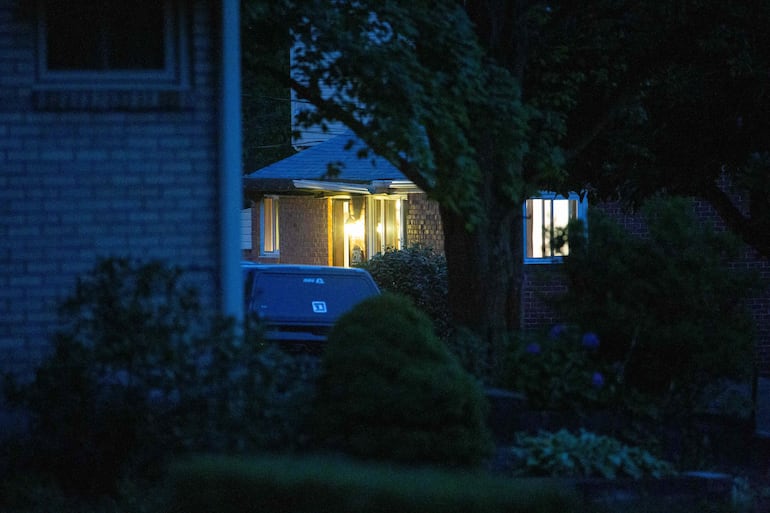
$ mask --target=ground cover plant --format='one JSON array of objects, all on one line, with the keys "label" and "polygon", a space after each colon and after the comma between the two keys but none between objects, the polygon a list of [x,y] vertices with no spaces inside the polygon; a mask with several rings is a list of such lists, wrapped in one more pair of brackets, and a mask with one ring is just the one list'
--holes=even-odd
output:
[{"label": "ground cover plant", "polygon": [[536,434],[520,433],[516,435],[514,447],[507,449],[508,471],[515,475],[566,477],[599,477],[608,479],[627,478],[638,479],[646,477],[659,478],[674,475],[676,471],[672,463],[660,459],[642,448],[627,445],[612,437],[601,435],[581,429],[577,433],[563,429],[556,432],[540,432]]}]

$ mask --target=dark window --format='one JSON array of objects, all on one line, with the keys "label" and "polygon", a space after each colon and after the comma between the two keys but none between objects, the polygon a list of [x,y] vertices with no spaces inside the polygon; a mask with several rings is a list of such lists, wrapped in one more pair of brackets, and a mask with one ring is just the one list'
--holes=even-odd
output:
[{"label": "dark window", "polygon": [[126,70],[163,70],[166,66],[166,19],[165,2],[158,0],[104,1],[83,0],[50,0],[45,2],[46,52],[46,68],[50,71],[82,70],[87,71]]}]

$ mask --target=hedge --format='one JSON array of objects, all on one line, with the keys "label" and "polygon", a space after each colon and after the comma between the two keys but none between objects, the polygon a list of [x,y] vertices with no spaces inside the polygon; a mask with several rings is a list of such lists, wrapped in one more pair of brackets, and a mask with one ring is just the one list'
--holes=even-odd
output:
[{"label": "hedge", "polygon": [[538,479],[512,479],[480,473],[366,464],[337,458],[316,456],[304,458],[272,455],[251,458],[227,456],[196,456],[177,463],[172,470],[173,503],[170,511],[189,513],[242,513],[257,512],[308,513],[312,512],[357,513],[399,512],[404,513],[494,513],[499,512],[522,513],[566,513],[579,510],[579,501],[572,488],[558,488],[553,481]]}]

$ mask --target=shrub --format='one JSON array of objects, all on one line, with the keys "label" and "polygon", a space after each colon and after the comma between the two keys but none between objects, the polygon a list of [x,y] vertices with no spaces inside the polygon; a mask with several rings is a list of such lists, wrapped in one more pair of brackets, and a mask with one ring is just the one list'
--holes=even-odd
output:
[{"label": "shrub", "polygon": [[691,202],[680,198],[658,199],[648,203],[642,210],[649,229],[649,237],[635,237],[595,210],[589,218],[589,235],[584,237],[582,230],[570,229],[570,254],[563,267],[569,283],[568,293],[559,304],[566,317],[584,330],[597,332],[603,341],[599,352],[606,360],[620,362],[623,382],[640,391],[658,397],[659,401],[676,400],[675,410],[683,412],[689,408],[693,395],[707,383],[721,377],[741,377],[751,369],[753,326],[745,302],[751,291],[751,277],[735,268],[727,269],[727,258],[736,256],[737,242],[729,233],[718,233],[710,226],[694,216]]},{"label": "shrub", "polygon": [[447,338],[451,331],[448,306],[447,266],[445,257],[431,249],[420,245],[413,245],[403,250],[390,250],[376,255],[362,265],[372,276],[375,281],[382,290],[406,296],[412,299],[413,303],[430,317],[433,322],[436,332],[440,338]]},{"label": "shrub", "polygon": [[141,263],[120,259],[104,260],[78,281],[75,291],[62,305],[62,326],[53,339],[53,355],[37,370],[34,381],[20,385],[10,381],[5,391],[11,403],[30,411],[31,428],[24,461],[34,470],[51,477],[68,492],[89,493],[113,492],[120,478],[145,474],[172,454],[187,450],[238,451],[297,440],[298,433],[290,415],[301,415],[309,399],[306,382],[313,379],[313,367],[263,345],[256,329],[237,330],[233,323],[216,315],[206,315],[195,290],[185,285],[181,271],[158,262]]},{"label": "shrub", "polygon": [[489,345],[476,333],[467,327],[461,326],[454,328],[446,339],[446,343],[450,350],[455,356],[466,371],[485,384],[493,383],[495,380],[492,375],[492,368],[490,361]]},{"label": "shrub", "polygon": [[638,479],[645,477],[653,477],[657,478],[675,474],[674,467],[669,463],[659,459],[643,449],[626,445],[614,438],[582,430],[577,435],[564,429],[557,432],[541,432],[535,435],[521,433],[517,434],[514,447],[508,449],[509,463],[509,470],[517,475],[564,477],[598,477],[612,479],[624,477]]},{"label": "shrub", "polygon": [[597,356],[601,345],[598,336],[592,332],[583,333],[563,325],[555,325],[546,336],[523,336],[512,345],[507,358],[504,385],[526,395],[529,406],[534,409],[570,411],[578,413],[607,406],[615,396],[616,388],[615,372]]},{"label": "shrub", "polygon": [[328,458],[292,458],[280,456],[249,459],[226,457],[201,457],[180,462],[173,469],[173,503],[169,511],[191,513],[216,511],[220,513],[240,513],[270,511],[305,513],[324,511],[339,513],[381,512],[420,513],[565,513],[583,511],[578,493],[561,483],[554,483],[543,480],[518,480],[496,476],[432,469],[397,468]]},{"label": "shrub", "polygon": [[453,355],[435,335],[430,320],[406,298],[390,294],[384,294],[366,300],[340,318],[331,333],[322,363],[317,392],[314,425],[321,446],[362,458],[417,464],[426,463],[458,466],[478,464],[491,450],[491,439],[485,424],[486,404],[479,384],[463,370]]}]

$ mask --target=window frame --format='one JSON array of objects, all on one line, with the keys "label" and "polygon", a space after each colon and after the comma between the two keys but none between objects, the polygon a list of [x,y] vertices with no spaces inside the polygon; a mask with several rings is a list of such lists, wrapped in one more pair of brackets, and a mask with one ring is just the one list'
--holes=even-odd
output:
[{"label": "window frame", "polygon": [[369,197],[367,207],[366,239],[369,258],[385,252],[388,248],[385,244],[385,237],[383,236],[380,245],[377,244],[377,220],[386,204],[383,202],[395,202],[398,227],[397,247],[393,249],[404,249],[406,241],[406,227],[405,196],[401,195],[374,195]]},{"label": "window frame", "polygon": [[[260,221],[260,244],[259,249],[261,257],[276,258],[280,257],[280,237],[279,220],[280,204],[279,197],[275,195],[263,196],[259,203]],[[267,230],[265,228],[267,219],[266,212],[268,202],[270,205],[269,210],[271,214],[270,219],[270,238],[266,237]],[[270,242],[271,249],[267,249],[266,242]]]},{"label": "window frame", "polygon": [[527,209],[527,202],[530,200],[543,200],[552,202],[556,200],[570,200],[577,201],[577,210],[575,219],[587,222],[587,207],[588,209],[587,195],[583,193],[570,192],[567,196],[553,192],[545,191],[537,195],[529,197],[522,205],[522,252],[524,264],[555,264],[562,263],[565,255],[555,255],[540,257],[530,257],[526,254],[529,243],[528,222],[530,218]]},{"label": "window frame", "polygon": [[[387,249],[382,242],[378,244],[376,231],[379,208],[385,206],[383,202],[399,202],[395,213],[399,215],[398,238],[399,250],[407,246],[406,229],[407,216],[406,195],[400,194],[377,194],[375,195],[338,195],[330,197],[330,231],[329,236],[330,242],[329,251],[330,265],[337,265],[345,267],[356,265],[351,252],[351,238],[361,239],[364,262]],[[354,199],[361,202],[360,207],[354,206]],[[334,206],[334,202],[339,202],[339,209]],[[363,220],[359,223],[361,215],[363,211]],[[351,233],[351,227],[357,235]],[[353,219],[354,210],[356,215]],[[348,219],[352,221],[349,225]]]},{"label": "window frame", "polygon": [[165,21],[163,38],[164,42],[164,67],[155,69],[121,69],[87,70],[73,69],[53,70],[48,68],[48,47],[47,12],[45,0],[37,0],[37,37],[36,45],[37,53],[37,79],[36,88],[46,90],[77,89],[94,90],[116,88],[138,90],[178,90],[189,86],[189,54],[186,16],[183,3],[172,0],[162,0]]},{"label": "window frame", "polygon": [[250,251],[253,249],[253,237],[252,233],[253,215],[253,210],[250,206],[249,208],[241,209],[240,221],[241,233],[241,250]]}]

